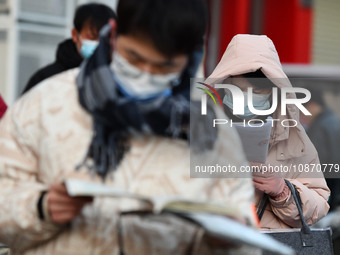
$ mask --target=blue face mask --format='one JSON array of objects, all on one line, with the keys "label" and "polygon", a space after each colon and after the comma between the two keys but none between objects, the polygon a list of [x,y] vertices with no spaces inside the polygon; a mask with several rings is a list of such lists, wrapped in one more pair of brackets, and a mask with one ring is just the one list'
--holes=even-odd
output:
[{"label": "blue face mask", "polygon": [[[252,93],[253,99],[253,105],[255,109],[260,110],[266,110],[270,109],[271,105],[270,99],[271,94],[258,94]],[[254,114],[249,110],[247,97],[248,93],[247,92],[243,92],[244,96],[244,115],[236,115],[238,118],[243,119],[250,119],[256,116],[255,114]],[[233,107],[233,99],[231,93],[227,92],[225,96],[224,95],[223,103],[228,106],[232,111]]]},{"label": "blue face mask", "polygon": [[161,97],[165,98],[171,96],[173,87],[178,85],[180,80],[179,81],[180,72],[161,75],[152,74],[141,70],[131,64],[116,51],[113,55],[113,60],[111,66],[113,70],[114,74],[114,78],[118,84],[117,83],[117,87],[124,96],[129,99],[136,102],[145,102],[156,99]]},{"label": "blue face mask", "polygon": [[80,54],[82,55],[84,59],[86,59],[90,58],[97,47],[99,43],[98,41],[92,40],[88,40],[82,39],[82,45],[80,50]]}]

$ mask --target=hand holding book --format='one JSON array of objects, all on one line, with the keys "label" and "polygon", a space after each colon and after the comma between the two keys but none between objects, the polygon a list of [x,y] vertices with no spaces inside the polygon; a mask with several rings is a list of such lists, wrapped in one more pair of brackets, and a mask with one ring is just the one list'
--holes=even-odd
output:
[{"label": "hand holding book", "polygon": [[232,244],[247,245],[282,254],[290,255],[295,253],[290,248],[265,235],[261,234],[255,230],[231,219],[239,216],[240,212],[235,208],[228,207],[227,205],[216,204],[209,201],[197,201],[185,199],[178,197],[148,197],[130,192],[117,189],[111,186],[107,186],[103,184],[90,182],[76,179],[66,179],[64,182],[66,186],[68,194],[71,196],[103,196],[117,198],[131,198],[140,200],[151,205],[151,212],[160,214],[165,213],[170,213],[193,222],[202,227],[210,238],[212,242],[217,242],[219,246],[224,246]]}]

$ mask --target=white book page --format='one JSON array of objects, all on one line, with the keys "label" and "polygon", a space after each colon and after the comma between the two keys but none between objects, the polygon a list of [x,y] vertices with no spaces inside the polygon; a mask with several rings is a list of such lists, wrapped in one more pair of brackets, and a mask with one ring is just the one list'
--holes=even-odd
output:
[{"label": "white book page", "polygon": [[205,212],[230,216],[237,215],[241,213],[235,208],[228,207],[220,204],[213,203],[206,201],[198,201],[198,200],[180,197],[177,195],[166,195],[161,196],[149,197],[134,193],[118,189],[114,187],[99,183],[70,178],[65,180],[64,181],[67,191],[70,196],[102,196],[120,198],[128,198],[137,199],[148,203],[152,205],[153,212],[157,214],[162,212],[162,210],[167,209],[171,211],[184,211]]},{"label": "white book page", "polygon": [[145,201],[152,204],[154,213],[160,213],[163,209],[165,205],[171,202],[190,202],[189,200],[181,199],[175,196],[170,196],[148,197],[134,193],[123,190],[118,189],[114,187],[99,183],[70,178],[71,179],[65,179],[64,181],[67,191],[70,196],[93,196],[93,197],[97,196],[121,198],[130,198]]},{"label": "white book page", "polygon": [[114,187],[103,184],[87,181],[82,180],[78,179],[74,179],[70,178],[65,180],[64,181],[67,191],[70,196],[108,196],[120,198],[124,197],[125,198],[131,198],[149,201],[147,197],[126,191],[118,189]]},{"label": "white book page", "polygon": [[[278,254],[288,255],[293,254],[290,249],[270,237],[256,231],[224,216],[209,213],[193,212],[184,212],[179,210],[177,215],[182,215],[195,221],[208,231],[207,232],[214,236],[237,243],[246,244],[264,249],[275,252]],[[66,186],[69,196],[106,196],[118,198],[131,198],[146,201],[152,204],[154,213],[160,213],[166,204],[173,202],[177,202],[201,205],[206,204],[203,202],[198,202],[187,199],[182,199],[175,196],[164,196],[151,198],[118,189],[104,184],[81,180],[79,179],[66,179],[64,182]],[[226,210],[226,215],[231,212]],[[204,211],[204,206],[202,206],[202,207]]]},{"label": "white book page", "polygon": [[188,213],[184,215],[193,220],[202,226],[210,235],[215,236],[223,240],[230,241],[235,242],[233,243],[243,244],[259,248],[279,254],[286,255],[291,255],[295,254],[294,250],[287,246],[279,242],[273,238],[267,235],[261,233],[249,227],[243,225],[235,221],[223,216],[206,214],[202,213]]}]

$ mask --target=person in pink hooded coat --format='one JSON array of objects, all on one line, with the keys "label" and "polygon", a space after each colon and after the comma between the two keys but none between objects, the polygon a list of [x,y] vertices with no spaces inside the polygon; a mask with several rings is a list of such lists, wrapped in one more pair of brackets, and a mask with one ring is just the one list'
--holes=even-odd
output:
[{"label": "person in pink hooded coat", "polygon": [[[254,93],[268,98],[270,107],[270,94],[272,87],[277,87],[280,95],[280,90],[285,87],[293,87],[282,69],[278,54],[273,43],[266,35],[240,35],[234,36],[217,66],[206,82],[212,85],[228,82],[239,87],[242,91],[247,91],[247,87],[253,87]],[[330,192],[327,186],[322,172],[307,173],[298,171],[292,171],[285,173],[281,173],[280,177],[270,178],[264,178],[259,174],[253,173],[253,181],[255,188],[255,202],[258,210],[259,205],[265,193],[269,203],[264,207],[264,211],[261,221],[261,228],[295,228],[300,226],[300,217],[294,201],[284,179],[289,180],[300,194],[304,216],[308,224],[313,224],[326,215],[329,209],[327,202]],[[287,119],[298,120],[298,109],[293,105],[287,105],[287,116],[281,115],[280,102],[271,117],[276,120],[271,131],[267,160],[265,164],[296,167],[308,165],[312,168],[313,164],[320,164],[317,152],[301,125],[298,121],[296,127],[284,127],[280,121]],[[230,106],[232,102],[228,104],[228,96],[223,97],[225,113],[234,121],[242,119],[233,115]],[[266,84],[260,89],[248,81],[247,77],[263,77]],[[286,98],[295,98],[295,93],[288,93]],[[259,116],[252,116],[251,118],[259,119]],[[269,174],[265,177],[274,177]]]}]

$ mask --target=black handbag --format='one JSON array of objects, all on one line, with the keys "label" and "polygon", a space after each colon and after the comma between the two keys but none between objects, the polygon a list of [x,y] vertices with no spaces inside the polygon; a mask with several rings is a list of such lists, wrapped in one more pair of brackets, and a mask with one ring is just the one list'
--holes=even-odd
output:
[{"label": "black handbag", "polygon": [[[302,225],[302,229],[278,229],[271,231],[261,231],[261,232],[269,235],[275,239],[289,246],[295,250],[296,254],[303,255],[333,255],[332,232],[331,228],[310,228],[307,224],[303,215],[301,204],[301,200],[298,192],[292,184],[288,180],[284,180],[289,188],[297,206],[300,216]],[[270,255],[275,254],[270,252],[264,252],[263,255]]]}]

